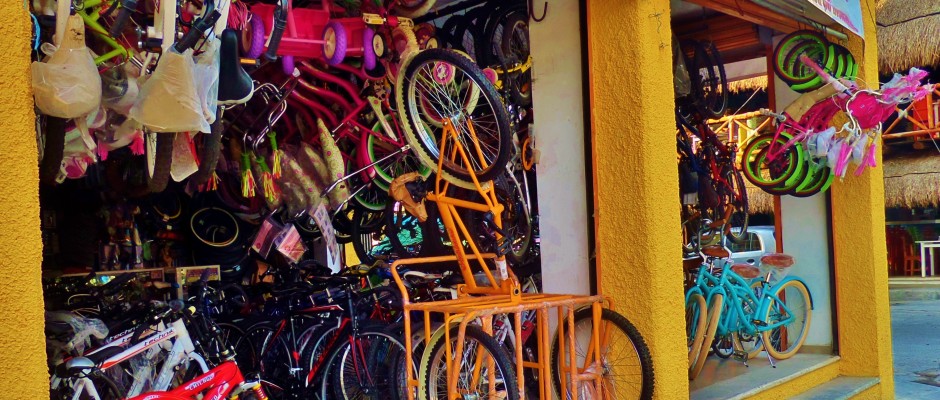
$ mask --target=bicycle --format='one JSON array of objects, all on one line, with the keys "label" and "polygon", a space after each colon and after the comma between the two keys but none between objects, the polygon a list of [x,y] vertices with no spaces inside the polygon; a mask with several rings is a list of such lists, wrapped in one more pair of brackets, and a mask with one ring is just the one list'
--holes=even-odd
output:
[{"label": "bicycle", "polygon": [[[691,315],[688,321],[697,324],[686,328],[687,332],[695,336],[688,339],[693,345],[690,349],[690,379],[695,379],[703,367],[714,337],[730,337],[735,347],[734,355],[745,362],[754,357],[762,350],[766,351],[772,365],[777,360],[785,360],[797,353],[805,341],[809,330],[813,307],[811,294],[801,278],[788,274],[794,262],[791,256],[775,253],[765,255],[761,259],[759,267],[749,264],[727,265],[720,269],[715,265],[717,260],[730,259],[730,251],[720,246],[714,245],[703,248],[700,253],[704,261],[698,272],[696,284],[686,292],[687,317]],[[702,319],[698,316],[707,309],[705,324],[701,325]],[[706,299],[704,309],[701,299]]]},{"label": "bicycle", "polygon": [[[745,177],[756,186],[772,194],[806,197],[827,189],[835,176],[843,177],[851,159],[859,164],[855,175],[861,174],[865,167],[874,167],[874,153],[881,125],[893,112],[897,104],[922,98],[929,89],[919,83],[927,74],[914,68],[907,76],[897,75],[879,91],[858,88],[855,84],[842,82],[831,75],[804,53],[798,59],[809,69],[826,82],[825,86],[803,95],[786,108],[782,114],[764,113],[774,116],[778,124],[775,133],[756,136],[750,139],[742,152],[741,169]],[[835,130],[828,130],[833,119],[840,111],[850,119],[838,132],[846,132],[839,136]]]}]

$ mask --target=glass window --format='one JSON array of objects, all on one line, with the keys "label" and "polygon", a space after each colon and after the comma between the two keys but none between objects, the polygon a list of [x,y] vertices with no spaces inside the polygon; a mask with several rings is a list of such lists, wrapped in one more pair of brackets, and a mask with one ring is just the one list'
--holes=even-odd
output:
[{"label": "glass window", "polygon": [[748,232],[746,238],[746,240],[739,244],[729,241],[728,242],[730,250],[734,253],[748,252],[755,251],[761,251],[761,245],[759,237],[756,233]]}]

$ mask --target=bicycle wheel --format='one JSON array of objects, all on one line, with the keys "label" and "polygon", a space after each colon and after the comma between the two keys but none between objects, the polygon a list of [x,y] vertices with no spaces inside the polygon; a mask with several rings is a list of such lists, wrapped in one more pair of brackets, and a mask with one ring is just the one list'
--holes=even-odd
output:
[{"label": "bicycle wheel", "polygon": [[695,364],[703,342],[704,342],[705,330],[707,322],[707,305],[704,296],[699,292],[693,292],[688,295],[686,299],[686,306],[685,310],[686,316],[687,344],[688,348],[689,368],[691,369]]},{"label": "bicycle wheel", "polygon": [[176,135],[175,133],[154,133],[150,132],[145,134],[146,141],[146,157],[147,179],[148,189],[153,193],[158,193],[163,191],[166,187],[170,179],[170,172],[172,161],[173,146]]},{"label": "bicycle wheel", "polygon": [[796,197],[809,197],[828,189],[834,178],[830,168],[824,164],[818,166],[814,160],[807,160],[805,169],[808,171],[807,177],[800,186],[790,191],[789,195]]},{"label": "bicycle wheel", "polygon": [[[509,19],[504,25],[502,39],[497,53],[501,63],[508,66],[528,63],[530,56],[530,47],[528,23],[528,15],[523,11],[510,14]],[[504,80],[512,102],[519,106],[526,107],[532,105],[532,76],[530,67],[518,72],[507,75]]]},{"label": "bicycle wheel", "polygon": [[246,330],[245,336],[254,349],[258,363],[258,370],[265,393],[272,399],[283,399],[288,398],[290,393],[297,393],[299,389],[292,378],[293,361],[290,349],[282,333],[265,323],[260,323]]},{"label": "bicycle wheel", "polygon": [[[581,387],[575,388],[576,394],[561,390],[560,385],[561,374],[567,374],[563,367],[569,362],[570,356],[567,348],[563,351],[559,351],[557,335],[552,342],[551,365],[559,369],[551,375],[556,393],[567,393],[561,397],[567,399],[584,398],[592,393],[602,392],[605,398],[627,398],[652,399],[655,381],[651,356],[648,348],[641,334],[625,317],[609,309],[603,309],[601,314],[602,326],[598,328],[602,336],[601,351],[604,367],[603,388],[593,388],[590,383],[583,383]],[[575,311],[576,361],[583,366],[587,360],[587,346],[591,339],[593,324],[592,311],[590,307]]]},{"label": "bicycle wheel", "polygon": [[768,155],[770,149],[777,149],[783,147],[793,137],[783,132],[778,138],[773,135],[762,135],[752,138],[745,147],[742,153],[741,171],[750,182],[759,188],[770,191],[783,185],[790,185],[795,179],[791,179],[803,172],[804,160],[801,146],[792,146],[783,151],[780,155],[772,159]]},{"label": "bicycle wheel", "polygon": [[222,133],[224,129],[221,116],[222,112],[221,107],[218,107],[216,111],[216,119],[211,126],[211,132],[208,134],[201,134],[202,142],[198,170],[189,178],[190,182],[198,186],[204,184],[211,178],[215,171],[220,156]]},{"label": "bicycle wheel", "polygon": [[329,354],[325,354],[334,343],[341,333],[348,335],[348,330],[341,330],[339,325],[336,320],[327,320],[325,323],[316,328],[311,336],[311,340],[304,348],[302,353],[301,362],[305,376],[305,387],[311,397],[315,396],[322,388],[316,385],[317,379],[327,370],[324,368],[327,364]]},{"label": "bicycle wheel", "polygon": [[[94,371],[91,380],[99,400],[119,400],[125,397],[124,389],[104,372],[100,371]],[[93,400],[94,396],[89,393],[89,388],[83,388],[82,393],[76,394],[74,388],[75,384],[69,379],[63,379],[58,386],[51,389],[50,399],[66,399]]]},{"label": "bicycle wheel", "polygon": [[728,359],[733,355],[735,350],[733,341],[731,335],[726,335],[717,338],[714,340],[711,347],[714,354],[723,359]]},{"label": "bicycle wheel", "polygon": [[[519,400],[519,391],[514,367],[498,342],[477,326],[470,325],[466,327],[461,362],[458,374],[457,390],[467,398],[494,398]],[[445,335],[439,334],[436,341],[430,344],[430,358],[422,357],[422,362],[428,362],[421,367],[422,378],[418,393],[423,399],[432,400],[448,399],[448,388]],[[451,353],[455,355],[457,327],[451,329],[451,343],[446,344],[451,347]]]},{"label": "bicycle wheel", "polygon": [[[508,115],[492,85],[477,66],[469,59],[453,51],[442,49],[430,49],[417,54],[407,62],[396,86],[396,95],[406,139],[423,163],[433,169],[437,169],[438,162],[443,156],[441,173],[443,178],[458,186],[473,189],[471,173],[481,182],[492,180],[502,172],[512,153],[511,134]],[[421,114],[419,104],[423,99],[429,99],[433,114],[446,117],[452,129],[427,126],[422,121],[432,117]],[[455,152],[458,142],[463,149],[470,165],[466,164]],[[473,104],[467,104],[466,98],[479,91],[479,99]],[[449,153],[444,155],[439,154],[442,140]],[[453,131],[453,135],[445,135],[447,131]]]},{"label": "bicycle wheel", "polygon": [[47,185],[55,185],[62,166],[65,142],[66,127],[67,119],[45,116],[45,130],[37,135],[43,135],[41,150],[42,151],[39,170],[40,182]]},{"label": "bicycle wheel", "polygon": [[[710,80],[707,84],[708,90],[704,92],[704,101],[705,109],[710,117],[719,118],[723,115],[727,107],[729,89],[725,69],[719,53],[714,42],[706,42],[701,44],[708,58],[708,63],[710,71]],[[703,86],[707,82],[702,82]]]},{"label": "bicycle wheel", "polygon": [[405,381],[399,378],[399,374],[405,363],[405,346],[400,339],[386,332],[383,327],[378,329],[367,329],[359,333],[351,342],[347,341],[333,351],[328,367],[331,371],[331,382],[329,386],[335,399],[351,400],[380,399],[389,399],[398,400],[407,398]]},{"label": "bicycle wheel", "polygon": [[805,341],[809,330],[812,314],[811,298],[808,290],[802,282],[794,279],[786,281],[781,285],[772,289],[765,309],[759,314],[763,322],[769,325],[782,324],[780,327],[762,332],[762,336],[765,350],[774,358],[780,360],[790,358],[798,351]]},{"label": "bicycle wheel", "polygon": [[705,329],[705,333],[702,346],[695,363],[689,371],[689,379],[694,380],[699,374],[703,368],[716,333],[724,305],[724,295],[720,293],[715,293],[710,296],[708,303],[707,322]]},{"label": "bicycle wheel", "polygon": [[748,197],[743,178],[740,171],[732,165],[724,177],[729,186],[722,188],[722,194],[725,198],[725,204],[731,205],[732,209],[726,225],[726,235],[732,243],[743,244],[747,239],[747,231],[749,224],[749,208]]}]

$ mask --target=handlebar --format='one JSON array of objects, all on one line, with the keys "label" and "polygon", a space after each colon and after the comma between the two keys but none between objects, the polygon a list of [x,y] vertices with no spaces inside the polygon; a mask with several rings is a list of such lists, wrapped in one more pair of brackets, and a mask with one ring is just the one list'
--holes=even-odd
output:
[{"label": "handlebar", "polygon": [[289,3],[288,0],[279,0],[280,7],[274,10],[274,17],[273,28],[270,36],[267,51],[263,54],[266,61],[275,61],[277,58],[276,53],[285,29],[286,29],[286,23]]},{"label": "handlebar", "polygon": [[112,37],[117,37],[123,32],[126,25],[132,14],[137,9],[138,0],[123,0],[120,2],[122,7],[110,28],[108,33]]},{"label": "handlebar", "polygon": [[212,10],[206,17],[198,19],[193,25],[193,26],[180,41],[176,43],[174,47],[177,52],[181,53],[190,48],[194,48],[199,39],[202,38],[205,31],[213,27],[221,16],[221,13],[217,10]]}]

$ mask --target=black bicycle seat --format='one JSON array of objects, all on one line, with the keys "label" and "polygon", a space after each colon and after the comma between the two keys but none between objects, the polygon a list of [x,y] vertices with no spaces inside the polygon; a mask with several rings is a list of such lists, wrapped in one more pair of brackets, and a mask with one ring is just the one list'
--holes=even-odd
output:
[{"label": "black bicycle seat", "polygon": [[239,46],[238,41],[238,35],[236,31],[230,28],[224,30],[220,36],[220,65],[218,99],[219,104],[224,105],[228,105],[243,104],[249,101],[252,96],[254,89],[254,84],[252,79],[244,69],[239,60],[238,50]]}]

